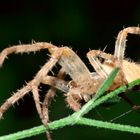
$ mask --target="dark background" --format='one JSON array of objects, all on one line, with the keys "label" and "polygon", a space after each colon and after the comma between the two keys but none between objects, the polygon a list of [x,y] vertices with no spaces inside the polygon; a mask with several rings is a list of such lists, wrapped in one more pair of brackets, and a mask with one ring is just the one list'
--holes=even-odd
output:
[{"label": "dark background", "polygon": [[[136,0],[116,0],[118,1],[108,0],[105,1],[101,0],[74,0],[68,1],[62,0],[44,1],[46,0],[34,1],[10,1],[6,0],[4,1],[0,1],[0,50],[13,45],[21,43],[31,43],[32,40],[50,42],[58,46],[65,45],[72,47],[85,62],[89,65],[89,63],[86,58],[86,53],[91,49],[103,49],[107,45],[106,53],[107,52],[113,53],[114,49],[115,38],[120,30],[129,26],[138,26],[140,23],[140,1]],[[14,92],[25,84],[25,82],[30,81],[35,74],[46,61],[47,57],[47,51],[42,51],[35,54],[31,53],[30,55],[10,55],[9,59],[5,61],[3,66],[0,71],[0,105]],[[31,94],[26,96],[15,105],[8,110],[4,115],[4,119],[0,121],[0,135],[4,135],[36,126],[41,124],[33,102],[32,96]],[[126,133],[103,129],[80,126],[67,127],[53,131],[53,138],[54,140],[85,139],[108,139],[113,138],[114,140],[119,139],[135,140],[140,138],[140,135]],[[99,107],[95,110],[91,111],[87,116],[100,120],[110,121],[113,118],[129,110],[131,108],[122,100],[118,104],[108,107]],[[67,116],[73,112],[65,106],[64,97],[62,93],[59,93],[50,107],[50,120],[52,121]],[[127,45],[126,56],[139,61],[140,57],[140,40],[137,36],[129,35]],[[140,115],[134,111],[115,121],[119,123],[140,126]],[[127,94],[138,104],[140,104],[140,93],[135,94]],[[27,138],[34,140],[44,140],[46,135],[42,134],[35,137]]]}]

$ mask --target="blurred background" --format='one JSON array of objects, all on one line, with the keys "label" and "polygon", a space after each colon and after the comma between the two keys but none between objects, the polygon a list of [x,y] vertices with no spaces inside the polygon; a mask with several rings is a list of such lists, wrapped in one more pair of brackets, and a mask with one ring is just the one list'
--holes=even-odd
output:
[{"label": "blurred background", "polygon": [[[5,48],[13,45],[29,43],[33,40],[37,42],[51,42],[58,46],[66,45],[71,47],[83,60],[87,64],[91,71],[93,71],[86,57],[86,53],[91,49],[99,49],[103,50],[107,45],[106,52],[113,54],[115,39],[119,31],[128,26],[138,26],[140,23],[140,0],[119,0],[115,1],[111,0],[73,0],[69,1],[61,0],[54,0],[50,1],[46,0],[34,1],[16,1],[0,0],[0,48],[1,52]],[[21,87],[27,82],[31,80],[35,74],[46,61],[47,59],[47,51],[45,50],[34,54],[10,55],[0,70],[0,105],[14,92]],[[0,135],[4,135],[36,126],[41,125],[41,123],[34,105],[34,102],[31,94],[25,97],[7,111],[4,115],[4,119],[0,121]],[[140,135],[126,133],[98,128],[94,128],[83,126],[69,126],[52,132],[53,140],[65,140],[74,139],[72,140],[81,139],[81,140],[88,139],[99,139],[105,140],[113,137],[114,140],[119,139],[135,140],[140,138]],[[100,120],[108,121],[131,109],[127,103],[122,100],[118,103],[108,107],[101,106],[89,113],[88,117]],[[65,100],[63,93],[59,93],[50,107],[50,120],[52,121],[70,115],[73,111],[66,107]],[[126,56],[134,60],[139,61],[140,59],[140,40],[139,36],[129,35],[127,45]],[[132,112],[114,121],[118,123],[140,126],[140,114],[133,111]],[[136,104],[140,105],[140,95],[138,91],[137,94],[127,94]],[[25,140],[46,140],[45,133],[37,136],[29,138]]]}]

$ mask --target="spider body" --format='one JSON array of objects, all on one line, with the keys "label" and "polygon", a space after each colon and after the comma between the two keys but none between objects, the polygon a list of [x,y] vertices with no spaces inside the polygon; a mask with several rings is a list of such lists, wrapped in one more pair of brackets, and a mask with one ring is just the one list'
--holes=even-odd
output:
[{"label": "spider body", "polygon": [[[100,86],[103,82],[108,76],[114,67],[119,67],[119,72],[111,86],[108,89],[108,91],[113,90],[122,85],[130,82],[140,77],[140,66],[131,61],[124,60],[124,52],[125,52],[127,33],[136,34],[140,34],[140,27],[129,27],[124,29],[119,33],[116,41],[114,55],[108,54],[104,52],[97,50],[92,50],[86,54],[91,64],[95,70],[95,73],[91,73],[88,69],[86,65],[84,64],[80,58],[73,50],[68,47],[58,47],[53,45],[49,43],[37,43],[26,45],[19,45],[4,49],[0,54],[0,65],[2,65],[5,59],[9,54],[14,53],[25,53],[38,51],[42,49],[47,49],[51,53],[50,58],[44,65],[37,73],[34,78],[23,87],[14,94],[8,99],[5,102],[0,108],[0,118],[2,118],[3,114],[6,110],[20,99],[30,92],[32,92],[36,107],[39,115],[43,123],[46,127],[49,119],[48,114],[48,107],[52,98],[54,98],[57,89],[58,89],[64,92],[66,96],[66,100],[69,107],[76,111],[81,108],[81,102],[87,102],[91,97],[95,95]],[[41,83],[48,85],[50,85],[50,89],[47,92],[43,102],[40,104],[39,93],[39,87]],[[50,76],[48,74],[56,64],[57,63],[62,67],[59,71],[55,76]],[[70,76],[71,80],[66,81],[65,76],[66,74]],[[49,139],[51,139],[48,132],[47,134]],[[101,57],[104,61],[99,61]]]}]

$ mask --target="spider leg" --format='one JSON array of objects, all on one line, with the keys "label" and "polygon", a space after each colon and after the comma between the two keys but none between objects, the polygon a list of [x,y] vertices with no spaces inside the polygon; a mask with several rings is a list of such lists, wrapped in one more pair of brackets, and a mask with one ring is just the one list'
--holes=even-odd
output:
[{"label": "spider leg", "polygon": [[[51,87],[45,96],[45,98],[42,104],[42,117],[43,115],[42,121],[46,128],[47,126],[48,128],[49,114],[49,109],[48,111],[49,106],[51,103],[51,101],[54,97],[56,93],[56,88],[52,87]],[[62,67],[57,75],[58,78],[63,79],[65,76],[65,71],[63,69]],[[47,138],[50,140],[51,140],[51,136],[49,132],[50,131],[46,131]],[[57,81],[55,80],[55,82],[59,82]],[[57,84],[52,84],[55,85]]]},{"label": "spider leg", "polygon": [[70,93],[67,93],[66,97],[67,95],[66,102],[67,102],[69,107],[73,109],[74,111],[78,111],[81,107],[81,105],[79,101],[82,99],[80,96],[76,96],[75,98],[75,94]]},{"label": "spider leg", "polygon": [[[54,80],[53,81],[54,83],[52,85],[52,86],[47,93],[45,96],[44,100],[42,104],[42,112],[43,116],[42,120],[45,126],[47,125],[48,126],[49,117],[48,113],[49,115],[48,111],[48,108],[51,103],[51,101],[54,97],[56,92],[56,89],[59,89],[58,86],[53,86],[53,85],[59,85],[60,83],[58,84],[57,84],[58,81]],[[57,77],[60,79],[63,79],[65,76],[65,70],[64,72],[63,68],[61,68],[58,74],[57,73]],[[64,86],[66,86],[65,88],[66,90],[67,85]],[[64,91],[62,88],[61,91]],[[61,83],[62,84],[63,84],[65,83]],[[68,90],[67,88],[67,90],[66,93]],[[56,84],[55,83],[55,82],[57,83]],[[63,85],[62,87],[64,87]]]},{"label": "spider leg", "polygon": [[[38,87],[36,86],[32,86],[32,90],[33,96],[35,103],[37,111],[39,115],[40,119],[43,120],[43,118],[42,107],[40,103],[39,94]],[[46,135],[48,139],[49,140],[51,140],[51,136],[49,132],[50,131],[46,131]],[[48,127],[47,125],[46,127]],[[44,121],[42,121],[42,122],[43,122]]]},{"label": "spider leg", "polygon": [[28,84],[22,88],[15,93],[8,99],[0,106],[0,120],[2,118],[5,111],[16,102],[20,99],[24,97],[25,95],[31,91],[31,85],[30,87],[31,82],[28,82],[30,83],[26,83]]},{"label": "spider leg", "polygon": [[[28,84],[22,88],[15,93],[8,99],[4,102],[0,108],[0,119],[1,119],[4,113],[8,108],[14,104],[20,99],[22,98],[32,90],[31,85],[32,81],[28,82],[30,83],[26,83]],[[44,77],[43,78],[43,82],[41,83],[46,84],[52,86],[66,93],[67,91],[68,93],[68,85],[67,87],[68,83],[67,82],[61,79],[55,78],[57,77],[46,76]]]},{"label": "spider leg", "polygon": [[126,28],[119,32],[118,37],[117,35],[117,39],[115,45],[114,57],[122,63],[123,59],[124,59],[124,55],[126,46],[127,36],[129,33],[132,34],[140,34],[140,28],[138,27],[129,27],[127,28]]},{"label": "spider leg", "polygon": [[[53,88],[49,89],[50,90],[46,93],[45,98],[42,104],[42,117],[43,115],[42,121],[45,127],[48,128],[49,116],[49,109],[48,109],[52,99],[53,99],[56,93],[56,89],[52,87]],[[49,140],[51,139],[51,136],[49,131],[50,130],[46,131],[46,134]]]},{"label": "spider leg", "polygon": [[13,53],[17,53],[15,54],[22,53],[26,53],[39,51],[43,49],[48,49],[50,51],[57,49],[58,48],[50,43],[41,42],[39,43],[29,44],[23,45],[25,44],[21,45],[17,45],[7,48],[4,49],[0,54],[0,65],[1,67],[4,61],[7,57],[9,55]]},{"label": "spider leg", "polygon": [[49,85],[64,92],[67,93],[69,89],[68,86],[68,82],[67,82],[64,80],[58,77],[48,76],[49,75],[45,76],[42,78],[41,84],[42,83],[46,85]]},{"label": "spider leg", "polygon": [[106,71],[104,67],[103,66],[103,65],[98,58],[99,57],[101,57],[105,59],[110,59],[111,61],[112,55],[109,55],[99,50],[92,50],[88,52],[87,55],[88,58],[91,64],[95,70],[100,76],[101,77],[104,79],[108,77],[108,71]]},{"label": "spider leg", "polygon": [[[61,55],[63,51],[63,49],[59,48],[60,49],[56,49],[54,53],[52,55],[49,61],[41,68],[32,81],[31,81],[25,86],[19,90],[12,96],[8,99],[3,104],[0,108],[0,120],[2,117],[4,112],[12,105],[25,95],[31,91],[32,91],[36,90],[34,88],[38,87],[40,84],[42,80],[42,77],[46,76],[47,74],[57,62],[61,56]],[[36,103],[38,104],[38,102],[35,102]],[[39,110],[38,107],[37,110]],[[36,99],[34,100],[36,101]]]},{"label": "spider leg", "polygon": [[[44,122],[44,115],[42,111],[42,104],[40,103],[39,94],[38,87],[35,86],[31,88],[34,88],[32,90],[33,96],[35,103],[37,111],[41,120],[45,126],[46,127],[48,127],[47,122]],[[46,137],[47,135],[48,140],[51,140],[51,136],[49,131],[47,129],[46,133]],[[47,120],[49,119],[47,118],[46,118]],[[45,109],[45,111],[46,111],[46,110]],[[46,117],[46,116],[45,115],[45,117]]]}]

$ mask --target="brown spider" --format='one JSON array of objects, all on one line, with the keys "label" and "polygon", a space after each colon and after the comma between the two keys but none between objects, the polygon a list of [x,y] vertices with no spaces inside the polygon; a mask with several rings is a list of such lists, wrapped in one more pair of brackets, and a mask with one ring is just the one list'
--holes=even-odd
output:
[{"label": "brown spider", "polygon": [[[122,85],[130,82],[140,77],[140,69],[139,65],[135,64],[135,63],[124,60],[124,50],[125,52],[127,33],[136,34],[140,34],[140,27],[129,27],[122,30],[119,34],[116,41],[115,47],[115,51],[114,55],[108,54],[104,52],[97,50],[92,50],[86,54],[91,64],[95,70],[95,73],[91,73],[86,66],[73,50],[67,47],[57,47],[49,43],[37,43],[26,45],[19,45],[4,49],[0,54],[0,65],[2,65],[5,59],[9,54],[14,53],[22,53],[27,52],[25,53],[31,52],[38,51],[42,49],[48,49],[51,55],[49,60],[45,64],[37,73],[34,78],[23,87],[15,93],[8,99],[5,102],[0,108],[0,120],[2,117],[4,112],[11,106],[25,95],[31,91],[33,94],[33,96],[38,113],[44,125],[47,127],[48,121],[49,120],[48,113],[48,106],[51,100],[54,96],[57,89],[58,89],[66,93],[66,101],[70,108],[71,108],[75,111],[77,111],[81,108],[81,104],[83,101],[86,102],[94,95],[101,85],[106,78],[110,73],[114,67],[119,67],[120,69],[111,87],[108,88],[108,90],[113,90]],[[40,104],[39,93],[39,87],[41,83],[51,86],[45,97],[43,102]],[[49,76],[48,74],[56,64],[57,63],[62,67],[56,76]],[[66,74],[70,76],[71,80],[67,81],[65,79]],[[100,61],[100,58],[103,58],[103,62]],[[50,137],[48,132],[48,138]]]}]

